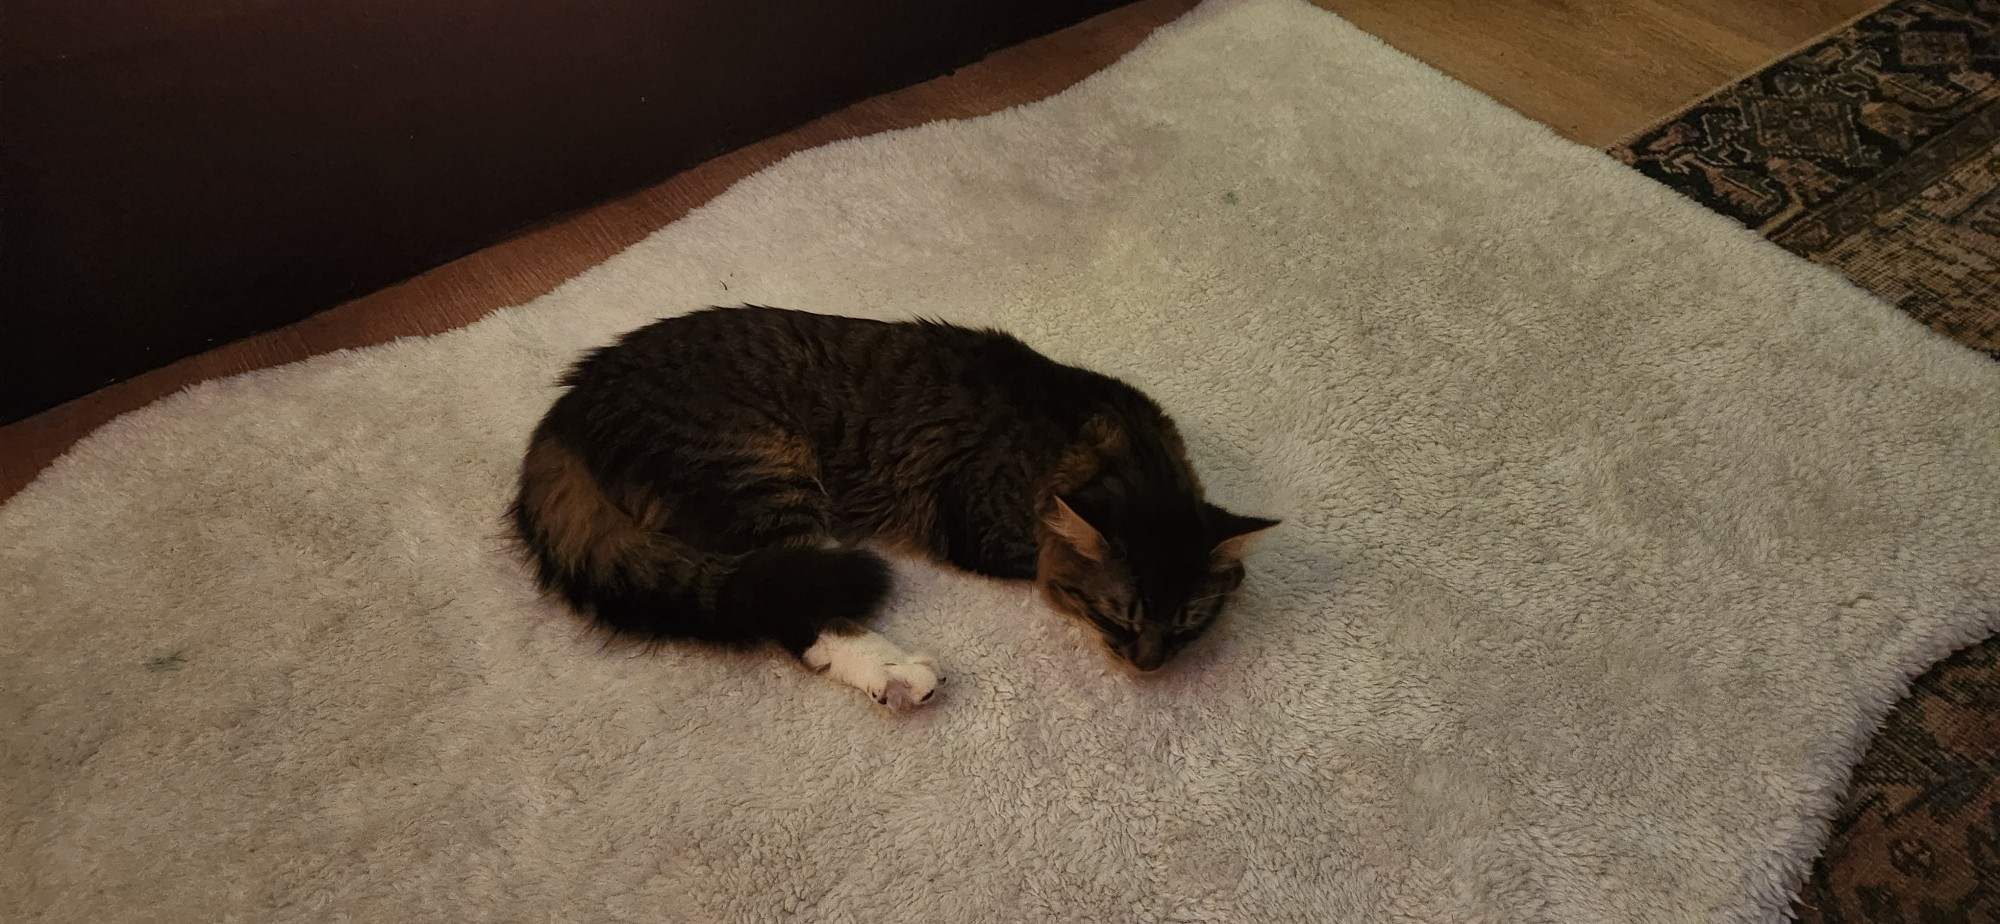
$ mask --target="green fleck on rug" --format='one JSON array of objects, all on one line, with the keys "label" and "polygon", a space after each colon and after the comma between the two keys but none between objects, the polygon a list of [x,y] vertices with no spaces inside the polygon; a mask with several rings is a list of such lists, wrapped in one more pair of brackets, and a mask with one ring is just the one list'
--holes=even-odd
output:
[{"label": "green fleck on rug", "polygon": [[[795,156],[546,297],[463,330],[207,384],[114,422],[0,510],[1,903],[11,920],[984,921],[1773,921],[1785,912],[1868,733],[1919,670],[2000,624],[2000,369],[1820,269],[1293,0],[1234,0],[1204,6],[1101,75],[1049,101],[992,116],[841,143]],[[626,328],[718,300],[999,325],[1056,356],[1129,378],[1174,411],[1218,501],[1283,516],[1227,626],[1153,681],[1131,681],[1022,589],[905,564],[883,631],[939,657],[953,681],[945,700],[902,719],[772,656],[607,652],[534,592],[498,527],[522,445],[566,361]]]}]

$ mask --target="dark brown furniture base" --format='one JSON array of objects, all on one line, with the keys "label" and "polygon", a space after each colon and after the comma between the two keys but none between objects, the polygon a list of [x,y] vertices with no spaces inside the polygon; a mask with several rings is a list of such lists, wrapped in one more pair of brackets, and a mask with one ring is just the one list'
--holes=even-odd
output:
[{"label": "dark brown furniture base", "polygon": [[8,6],[0,80],[0,422],[10,421],[217,344],[284,324],[425,270],[553,217],[644,186],[704,160],[862,98],[946,73],[991,51],[1077,22],[1122,0],[1015,0],[966,4],[920,0],[664,0],[320,3],[16,0]]}]

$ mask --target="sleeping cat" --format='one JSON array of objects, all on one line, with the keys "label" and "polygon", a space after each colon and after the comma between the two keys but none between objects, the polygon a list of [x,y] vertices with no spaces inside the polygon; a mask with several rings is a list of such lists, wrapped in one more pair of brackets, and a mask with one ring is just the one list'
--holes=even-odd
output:
[{"label": "sleeping cat", "polygon": [[1034,581],[1052,607],[1094,625],[1111,652],[1138,671],[1154,671],[1211,625],[1242,578],[1245,544],[1277,521],[1233,514],[1207,502],[1172,421],[1141,392],[1109,377],[1050,361],[1009,335],[924,321],[891,323],[754,307],[709,310],[656,322],[584,357],[562,379],[566,388],[531,436],[510,516],[544,587],[615,633],[651,640],[684,639],[747,645],[773,641],[805,663],[899,711],[928,702],[944,678],[931,658],[910,654],[865,626],[891,588],[885,561],[856,544],[869,540],[986,576]]}]

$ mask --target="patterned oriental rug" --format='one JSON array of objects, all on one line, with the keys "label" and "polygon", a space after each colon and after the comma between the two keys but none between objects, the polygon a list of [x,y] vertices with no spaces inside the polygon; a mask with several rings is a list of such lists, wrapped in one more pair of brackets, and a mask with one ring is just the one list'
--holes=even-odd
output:
[{"label": "patterned oriental rug", "polygon": [[[1615,157],[1703,205],[1740,221],[1792,252],[1829,267],[1965,346],[2000,359],[2000,3],[1993,0],[1897,0],[1610,150]],[[1794,909],[1805,922],[1956,922],[2000,920],[2000,638],[1964,650],[1923,676],[1885,722],[1854,774],[1828,843]]]},{"label": "patterned oriental rug", "polygon": [[1835,269],[1949,337],[2000,359],[2000,165],[2000,0],[1899,0],[1613,148],[1612,155],[1706,206],[1740,221],[1792,252]]}]

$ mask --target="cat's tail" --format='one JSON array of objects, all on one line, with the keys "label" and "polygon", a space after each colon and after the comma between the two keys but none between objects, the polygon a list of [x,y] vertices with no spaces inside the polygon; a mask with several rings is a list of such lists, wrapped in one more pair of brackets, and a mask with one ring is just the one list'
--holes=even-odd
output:
[{"label": "cat's tail", "polygon": [[527,452],[510,517],[516,534],[526,548],[541,586],[615,633],[647,639],[688,638],[739,644],[775,640],[797,654],[813,643],[821,628],[836,620],[865,621],[889,593],[891,576],[883,559],[865,550],[846,548],[775,548],[725,556],[698,549],[663,531],[665,515],[658,502],[636,491],[621,504],[612,498],[574,451],[547,433],[537,433]]}]

